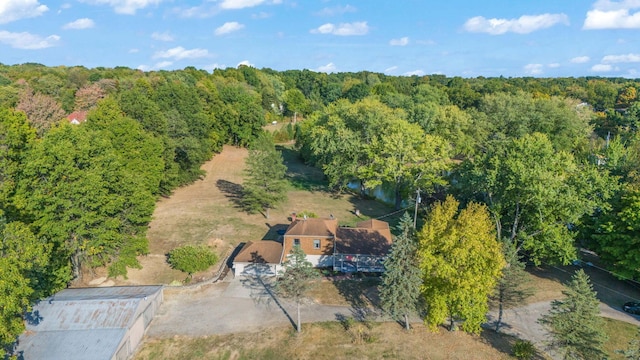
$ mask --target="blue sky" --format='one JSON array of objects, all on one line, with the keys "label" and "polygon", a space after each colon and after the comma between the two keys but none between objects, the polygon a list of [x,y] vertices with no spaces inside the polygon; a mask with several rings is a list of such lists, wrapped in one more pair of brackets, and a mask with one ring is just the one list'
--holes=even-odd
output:
[{"label": "blue sky", "polygon": [[352,72],[365,70],[395,75],[414,75],[443,74],[449,76],[478,77],[504,76],[508,77],[609,76],[640,78],[640,0],[452,0],[436,1],[414,0],[184,0],[78,0],[58,1],[36,0],[0,0],[0,64],[35,62],[51,66],[83,65],[89,68],[123,66],[145,70],[174,70],[189,66],[209,70],[247,64],[259,68],[268,67],[276,70],[303,69],[326,72]]}]

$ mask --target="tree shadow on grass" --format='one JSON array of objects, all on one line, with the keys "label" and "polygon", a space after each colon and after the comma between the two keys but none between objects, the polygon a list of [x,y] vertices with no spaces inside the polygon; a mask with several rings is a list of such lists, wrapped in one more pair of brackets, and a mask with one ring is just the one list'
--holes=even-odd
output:
[{"label": "tree shadow on grass", "polygon": [[362,321],[367,318],[378,315],[376,309],[379,309],[379,300],[376,294],[375,289],[379,283],[379,279],[375,277],[365,277],[361,278],[356,278],[333,281],[333,284],[341,295],[349,304],[354,318]]},{"label": "tree shadow on grass", "polygon": [[287,180],[291,183],[294,188],[301,190],[313,191],[330,192],[326,178],[322,170],[304,163],[300,156],[299,152],[289,146],[276,145],[277,150],[281,152],[283,157],[284,163],[287,168],[286,175]]},{"label": "tree shadow on grass", "polygon": [[245,206],[243,202],[243,186],[223,179],[218,179],[216,185],[221,192],[233,203],[234,207],[239,208],[245,211]]},{"label": "tree shadow on grass", "polygon": [[[513,349],[516,342],[521,339],[514,336],[500,332],[496,332],[492,329],[484,329],[480,335],[482,342],[488,344],[493,348],[509,356],[513,356]],[[544,360],[548,358],[538,349],[535,349],[535,355],[530,359],[535,360]]]}]

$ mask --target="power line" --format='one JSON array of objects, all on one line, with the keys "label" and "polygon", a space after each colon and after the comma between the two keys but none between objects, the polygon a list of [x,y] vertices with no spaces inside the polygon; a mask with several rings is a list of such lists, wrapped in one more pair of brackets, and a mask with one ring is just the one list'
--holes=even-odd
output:
[{"label": "power line", "polygon": [[398,210],[397,210],[393,212],[386,214],[383,215],[376,218],[374,219],[379,220],[386,217],[396,214],[400,212],[405,211],[413,206],[409,206],[402,209]]}]

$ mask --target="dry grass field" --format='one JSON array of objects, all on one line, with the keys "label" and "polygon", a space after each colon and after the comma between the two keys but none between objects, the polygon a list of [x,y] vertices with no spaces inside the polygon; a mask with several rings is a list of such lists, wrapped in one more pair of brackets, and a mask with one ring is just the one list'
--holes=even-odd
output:
[{"label": "dry grass field", "polygon": [[[161,199],[157,204],[147,235],[150,247],[150,254],[139,258],[143,269],[129,269],[128,279],[115,279],[117,285],[170,284],[184,280],[186,275],[170,268],[166,262],[166,253],[176,247],[188,244],[208,244],[222,257],[242,242],[276,238],[276,230],[289,225],[291,213],[312,212],[321,217],[328,217],[332,214],[344,225],[351,225],[363,219],[380,216],[393,212],[392,208],[376,201],[364,199],[348,194],[337,194],[327,191],[323,174],[320,170],[304,165],[290,146],[279,146],[288,167],[287,176],[292,185],[286,202],[271,210],[269,220],[261,214],[248,214],[241,209],[238,203],[243,180],[244,161],[248,153],[246,149],[227,146],[201,167],[207,175],[190,185],[178,189],[169,197]],[[193,275],[194,280],[209,278],[217,269],[211,269],[206,272]],[[354,216],[355,208],[360,210],[362,218]],[[387,221],[396,219],[391,216]]]},{"label": "dry grass field", "polygon": [[413,329],[408,332],[396,323],[344,324],[337,322],[305,324],[302,333],[297,335],[289,328],[278,328],[263,332],[244,333],[196,338],[179,338],[147,341],[135,360],[176,359],[221,359],[228,360],[255,359],[265,360],[298,359],[336,360],[383,359],[442,359],[455,360],[512,359],[510,354],[512,346],[516,339],[486,331],[480,336],[474,336],[459,332],[449,332],[443,329],[436,333],[430,332],[420,324],[415,324]]}]

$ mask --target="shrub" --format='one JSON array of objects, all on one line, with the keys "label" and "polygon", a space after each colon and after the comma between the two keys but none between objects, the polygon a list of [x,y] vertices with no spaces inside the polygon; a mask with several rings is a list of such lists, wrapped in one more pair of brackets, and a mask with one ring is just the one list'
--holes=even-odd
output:
[{"label": "shrub", "polygon": [[528,360],[533,358],[536,353],[536,350],[534,346],[530,341],[522,340],[517,340],[514,345],[513,349],[514,353],[514,356],[518,359]]},{"label": "shrub", "polygon": [[188,273],[190,276],[196,272],[205,270],[216,263],[218,261],[218,257],[211,249],[203,245],[199,246],[187,245],[171,250],[168,254],[168,262],[173,269],[179,270]]}]

